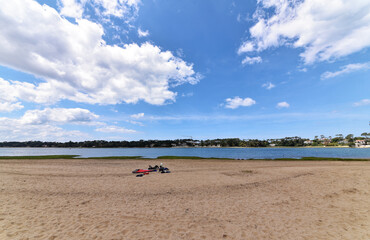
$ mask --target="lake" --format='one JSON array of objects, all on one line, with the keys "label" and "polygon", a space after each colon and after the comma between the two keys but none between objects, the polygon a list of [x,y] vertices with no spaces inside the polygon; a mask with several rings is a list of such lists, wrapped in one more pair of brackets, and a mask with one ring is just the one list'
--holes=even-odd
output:
[{"label": "lake", "polygon": [[0,148],[0,156],[12,156],[45,155],[78,155],[81,157],[95,157],[118,156],[141,156],[147,158],[155,158],[159,156],[169,155],[172,156],[187,156],[210,157],[223,158],[246,159],[252,158],[257,159],[293,158],[310,157],[328,157],[351,158],[370,158],[370,148]]}]

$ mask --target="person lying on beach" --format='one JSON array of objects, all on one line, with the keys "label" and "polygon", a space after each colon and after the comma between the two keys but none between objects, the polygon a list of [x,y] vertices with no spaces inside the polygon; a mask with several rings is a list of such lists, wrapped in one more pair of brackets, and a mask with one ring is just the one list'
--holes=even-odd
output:
[{"label": "person lying on beach", "polygon": [[150,170],[155,170],[159,169],[159,166],[157,165],[156,164],[153,168],[150,164],[148,168]]}]

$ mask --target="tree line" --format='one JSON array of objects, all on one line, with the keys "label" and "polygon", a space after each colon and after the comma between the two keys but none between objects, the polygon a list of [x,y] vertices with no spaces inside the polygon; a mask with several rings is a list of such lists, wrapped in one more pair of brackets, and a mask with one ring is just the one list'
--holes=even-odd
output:
[{"label": "tree line", "polygon": [[265,140],[253,139],[225,138],[202,140],[187,139],[165,140],[150,140],[128,141],[110,141],[100,140],[75,142],[71,141],[67,142],[55,142],[33,141],[26,141],[20,142],[16,141],[4,142],[0,142],[0,147],[44,147],[67,148],[135,148],[186,147],[267,147],[271,146],[292,147],[297,147],[310,145],[313,146],[333,146],[344,145],[353,146],[356,140],[365,140],[370,142],[370,133],[364,133],[359,137],[355,137],[352,133],[344,137],[342,134],[337,134],[335,137],[315,136],[313,140],[306,138],[296,137],[288,137],[277,139],[269,139]]}]

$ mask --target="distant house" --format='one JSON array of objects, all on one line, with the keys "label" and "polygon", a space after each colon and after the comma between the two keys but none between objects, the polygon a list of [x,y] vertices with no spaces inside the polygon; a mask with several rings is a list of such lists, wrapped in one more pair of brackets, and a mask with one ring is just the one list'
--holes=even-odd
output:
[{"label": "distant house", "polygon": [[349,143],[347,139],[345,139],[338,142],[340,144],[348,144]]},{"label": "distant house", "polygon": [[313,141],[311,140],[308,140],[304,141],[304,144],[307,145],[312,145],[313,143]]},{"label": "distant house", "polygon": [[360,147],[366,145],[366,141],[364,140],[356,140],[355,143],[355,147]]},{"label": "distant house", "polygon": [[323,142],[321,143],[326,145],[330,143],[331,143],[331,139],[325,138],[323,138],[319,141]]}]

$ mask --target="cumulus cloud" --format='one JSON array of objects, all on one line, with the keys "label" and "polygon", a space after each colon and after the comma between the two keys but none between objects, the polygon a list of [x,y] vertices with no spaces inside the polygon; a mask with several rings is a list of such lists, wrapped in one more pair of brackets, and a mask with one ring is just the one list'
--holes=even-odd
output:
[{"label": "cumulus cloud", "polygon": [[[35,1],[14,0],[10,1],[3,1],[0,10],[0,64],[15,69],[32,74],[44,81],[36,84],[6,80],[0,80],[7,89],[15,90],[12,101],[23,100],[41,103],[52,103],[64,99],[93,104],[101,104],[134,103],[141,100],[151,104],[160,105],[175,100],[176,93],[170,90],[170,87],[185,83],[196,84],[201,77],[193,71],[193,65],[185,62],[168,51],[162,51],[159,47],[149,43],[139,45],[135,43],[126,44],[121,47],[116,45],[107,45],[103,38],[104,31],[103,26],[85,19],[76,19],[76,23],[72,23],[60,16],[56,10],[46,5],[41,5]],[[115,5],[104,5],[107,1],[100,0],[100,2],[109,13]],[[138,1],[119,1],[134,6]]]},{"label": "cumulus cloud", "polygon": [[23,105],[18,100],[16,94],[17,96],[17,91],[11,87],[9,87],[10,83],[4,80],[5,79],[0,78],[0,112],[10,112],[16,110],[22,109]]},{"label": "cumulus cloud", "polygon": [[276,86],[270,82],[266,82],[268,83],[265,83],[261,86],[267,89],[268,90],[270,90]]},{"label": "cumulus cloud", "polygon": [[244,98],[244,99],[237,96],[233,98],[228,98],[224,101],[226,101],[225,108],[235,109],[239,107],[246,107],[251,106],[257,103],[256,102],[256,101],[251,98]]},{"label": "cumulus cloud", "polygon": [[24,124],[36,124],[55,123],[64,124],[68,123],[89,122],[99,117],[86,109],[76,108],[47,108],[42,110],[30,110],[26,111],[22,118],[19,120]]},{"label": "cumulus cloud", "polygon": [[258,57],[250,57],[246,56],[242,61],[242,64],[247,64],[251,65],[257,63],[261,63],[262,61],[261,57],[257,56]]},{"label": "cumulus cloud", "polygon": [[130,115],[130,117],[136,119],[143,118],[144,117],[144,113],[136,113],[138,114],[134,114]]},{"label": "cumulus cloud", "polygon": [[22,109],[24,106],[19,102],[14,103],[8,102],[0,102],[0,112],[10,112],[16,110]]},{"label": "cumulus cloud", "polygon": [[145,37],[149,36],[149,31],[148,30],[144,31],[139,28],[138,31],[138,36],[141,37]]},{"label": "cumulus cloud", "polygon": [[86,1],[81,2],[74,0],[59,0],[59,3],[61,6],[60,14],[64,16],[75,18],[81,18],[83,13],[83,2],[85,2]]},{"label": "cumulus cloud", "polygon": [[354,106],[361,106],[370,105],[370,99],[364,99],[358,102],[354,103]]},{"label": "cumulus cloud", "polygon": [[75,89],[67,83],[51,80],[48,82],[41,83],[37,85],[31,83],[18,81],[6,80],[0,78],[0,101],[10,103],[14,103],[20,100],[39,103],[51,104],[59,100],[64,98],[75,91]]},{"label": "cumulus cloud", "polygon": [[[348,55],[370,46],[370,1],[356,0],[349,1],[343,0],[328,1],[318,0],[304,0],[300,1],[280,0],[260,0],[258,8],[254,15],[257,23],[249,29],[250,38],[243,42],[238,52],[238,54],[256,51],[262,51],[272,47],[286,46],[303,49],[301,56],[306,64],[311,64],[317,61],[323,61],[337,58]],[[272,9],[273,14],[269,13]]]},{"label": "cumulus cloud", "polygon": [[79,131],[73,130],[65,130],[60,127],[49,124],[35,125],[22,123],[19,119],[4,118],[0,118],[0,134],[2,137],[2,141],[28,141],[32,140],[49,141],[67,141],[72,140],[79,141],[87,139],[91,137],[87,134]]},{"label": "cumulus cloud", "polygon": [[276,107],[280,109],[281,108],[289,108],[290,106],[290,104],[286,102],[279,102],[279,104],[278,102]]},{"label": "cumulus cloud", "polygon": [[56,125],[76,123],[88,123],[94,121],[98,116],[85,109],[75,108],[70,109],[62,108],[47,108],[43,110],[28,110],[21,118],[0,118],[0,133],[3,141],[22,141],[31,140],[54,141],[83,140],[82,139],[90,138],[88,134],[76,130],[68,131]]},{"label": "cumulus cloud", "polygon": [[340,75],[347,74],[353,72],[362,70],[366,70],[370,69],[370,62],[367,62],[365,63],[349,64],[345,66],[341,67],[341,70],[334,72],[330,72],[328,71],[326,72],[321,75],[321,79],[327,79],[335,77]]},{"label": "cumulus cloud", "polygon": [[82,124],[85,126],[96,127],[95,131],[107,133],[136,133],[136,130],[128,129],[119,126],[109,125],[107,123],[95,121],[99,116],[86,109],[76,108],[46,108],[42,110],[32,110],[26,111],[24,115],[19,118],[5,118],[7,117],[0,118],[0,135],[3,141],[26,141],[30,140],[53,141],[67,141],[71,140],[78,141],[82,141],[88,139],[92,139],[93,137],[86,133],[76,130],[66,130],[61,127],[64,125],[76,124],[80,125]]},{"label": "cumulus cloud", "polygon": [[97,128],[95,131],[107,133],[136,133],[136,131],[134,130],[128,129],[121,127],[112,125],[108,125],[100,128]]},{"label": "cumulus cloud", "polygon": [[238,54],[247,53],[245,52],[250,52],[254,51],[254,46],[252,42],[244,42],[240,47],[238,50]]}]

